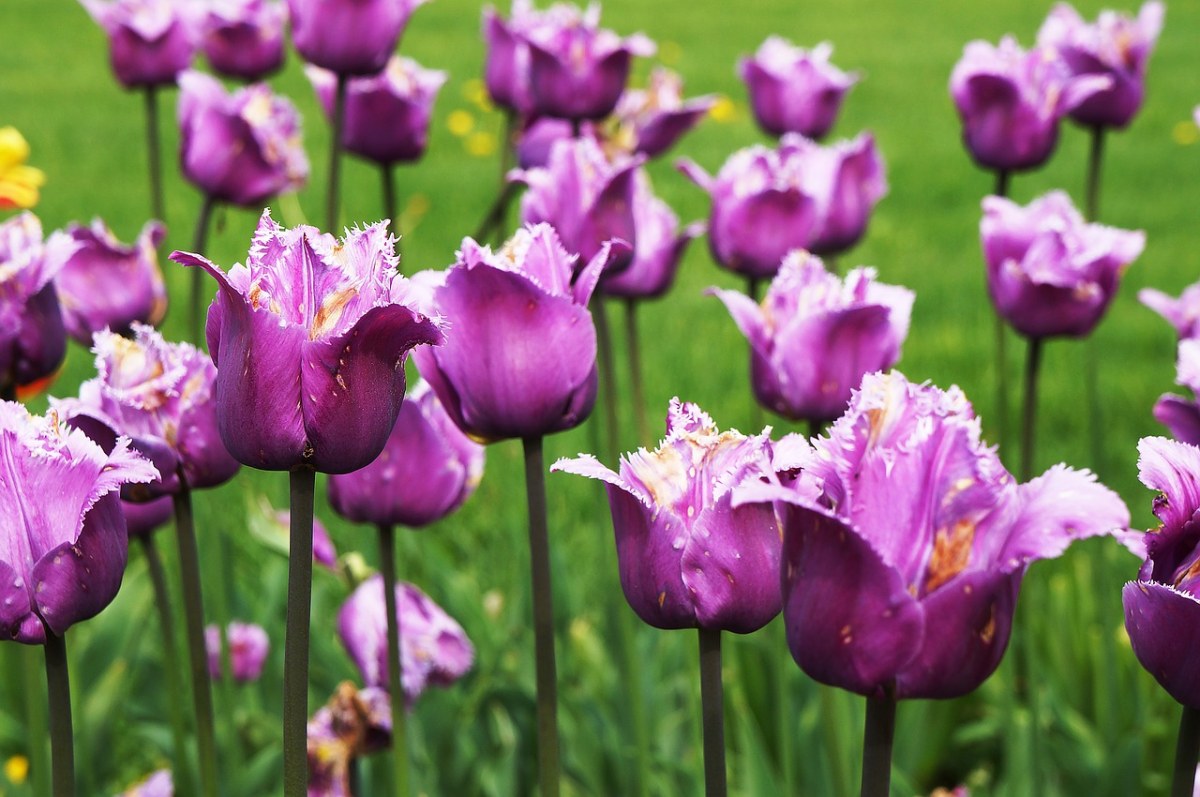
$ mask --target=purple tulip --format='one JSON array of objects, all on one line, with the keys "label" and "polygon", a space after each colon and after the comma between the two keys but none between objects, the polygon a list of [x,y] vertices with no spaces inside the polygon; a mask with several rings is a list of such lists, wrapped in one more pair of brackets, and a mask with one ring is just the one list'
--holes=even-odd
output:
[{"label": "purple tulip", "polygon": [[134,322],[155,325],[161,321],[167,309],[166,287],[157,259],[157,249],[165,236],[165,227],[158,221],[146,222],[135,243],[127,245],[120,242],[102,220],[96,218],[88,228],[74,223],[66,230],[79,247],[67,261],[54,280],[67,334],[83,345],[90,345],[94,334],[107,328],[126,335]]},{"label": "purple tulip", "polygon": [[1200,281],[1186,287],[1178,298],[1174,298],[1159,290],[1147,288],[1139,291],[1138,298],[1141,303],[1158,313],[1174,327],[1180,339],[1200,337]]},{"label": "purple tulip", "polygon": [[663,68],[654,68],[645,89],[627,89],[622,95],[614,111],[616,131],[612,137],[614,145],[631,153],[639,153],[651,158],[661,155],[704,117],[716,102],[714,96],[705,96],[686,101],[682,100],[682,81],[678,74]]},{"label": "purple tulip", "polygon": [[809,245],[809,250],[820,255],[838,254],[852,248],[865,233],[873,208],[888,191],[884,165],[871,134],[864,133],[849,141],[842,141],[826,147],[814,147],[810,156],[809,181],[821,207],[821,227]]},{"label": "purple tulip", "polygon": [[212,0],[201,24],[201,46],[210,66],[220,74],[249,81],[260,80],[281,69],[284,59],[284,29],[287,13],[283,4],[277,0]]},{"label": "purple tulip", "polygon": [[179,74],[188,68],[194,55],[192,24],[187,6],[174,0],[79,0],[93,20],[103,28],[109,39],[111,65],[118,80],[125,88],[131,88],[174,84]]},{"label": "purple tulip", "polygon": [[329,478],[329,501],[334,510],[347,519],[361,523],[422,527],[442,519],[458,508],[474,491],[483,476],[484,447],[469,438],[457,427],[427,383],[419,382],[406,397],[386,446],[378,458],[362,470]]},{"label": "purple tulip", "polygon": [[576,258],[566,251],[551,225],[541,224],[520,229],[497,253],[469,238],[464,239],[455,264],[446,273],[424,272],[414,280],[430,290],[432,302],[453,330],[442,347],[417,350],[414,355],[418,368],[458,427],[479,441],[534,437],[573,428],[585,420],[595,403],[597,386],[595,330],[587,306],[602,271],[620,246],[607,245],[581,269],[575,269]]},{"label": "purple tulip", "polygon": [[1139,443],[1139,473],[1142,484],[1161,493],[1155,500],[1153,510],[1162,525],[1144,535],[1147,556],[1135,580],[1126,584],[1122,592],[1126,629],[1135,654],[1142,665],[1175,700],[1190,708],[1200,708],[1200,675],[1193,664],[1200,653],[1200,595],[1196,563],[1199,553],[1193,517],[1200,508],[1200,493],[1195,476],[1200,472],[1200,450],[1195,445],[1158,438],[1143,438]]},{"label": "purple tulip", "polygon": [[413,11],[428,0],[287,0],[292,29],[292,38],[297,50],[307,62],[342,75],[374,75],[382,71],[393,54]]},{"label": "purple tulip", "polygon": [[1086,223],[1064,192],[1053,191],[1022,207],[1002,197],[985,197],[980,231],[987,271],[989,293],[998,313],[1021,334],[1033,338],[1060,336],[1085,337],[1097,325],[1115,295],[1123,271],[1142,252],[1145,242],[1144,233]]},{"label": "purple tulip", "polygon": [[[474,650],[461,626],[417,587],[402,581],[395,586],[401,645],[402,686],[407,704],[411,705],[428,686],[448,686],[463,677],[473,665]],[[368,686],[387,688],[389,671],[387,648],[387,622],[383,578],[375,575],[361,584],[342,606],[338,618],[339,636]]]},{"label": "purple tulip", "polygon": [[[533,117],[526,120],[517,138],[516,147],[517,162],[520,169],[525,170],[548,167],[550,160],[550,153],[558,142],[576,139],[571,121],[549,117]],[[603,147],[603,142],[597,129],[597,125],[590,122],[584,122],[580,125],[579,137],[592,140],[599,146]]]},{"label": "purple tulip", "polygon": [[[260,678],[270,646],[269,638],[266,631],[261,626],[234,621],[228,624],[225,635],[230,647],[230,660],[233,679],[241,684],[256,681]],[[205,629],[205,642],[209,674],[215,680],[222,678],[222,637],[219,627],[215,625],[208,625]]]},{"label": "purple tulip", "polygon": [[0,292],[0,397],[15,397],[15,389],[52,374],[62,362],[66,352],[66,333],[53,280],[79,246],[66,233],[54,232],[44,241],[40,221],[31,213],[25,212],[0,224],[0,268],[5,275],[4,290]]},{"label": "purple tulip", "polygon": [[174,514],[174,504],[171,496],[165,495],[147,502],[135,502],[122,500],[121,504],[127,526],[127,535],[130,539],[148,536],[161,527],[172,521]]},{"label": "purple tulip", "polygon": [[1093,75],[1072,76],[1051,49],[1039,48],[1026,52],[1011,37],[1005,37],[998,47],[982,41],[974,41],[966,45],[962,59],[956,64],[950,79],[950,91],[964,126],[964,142],[972,157],[983,167],[996,170],[1013,171],[1037,168],[1047,160],[1056,145],[1061,117],[1111,86],[1111,78]]},{"label": "purple tulip", "polygon": [[843,414],[853,393],[867,373],[888,369],[896,363],[908,332],[914,293],[907,289],[875,282],[875,269],[855,268],[843,281],[826,270],[821,260],[805,252],[794,252],[787,257],[760,305],[737,291],[710,289],[725,305],[751,348],[751,380],[756,398],[762,406],[792,420],[825,423]]},{"label": "purple tulip", "polygon": [[1142,105],[1147,62],[1162,28],[1165,9],[1163,3],[1151,1],[1143,5],[1136,19],[1111,11],[1102,11],[1094,24],[1087,24],[1070,4],[1057,3],[1038,32],[1038,44],[1055,50],[1072,76],[1104,76],[1111,79],[1110,85],[1071,110],[1071,118],[1084,126],[1126,128]]},{"label": "purple tulip", "polygon": [[164,769],[155,772],[139,783],[122,793],[121,797],[175,797],[175,790],[171,771]]},{"label": "purple tulip", "polygon": [[483,34],[487,49],[485,65],[485,85],[494,104],[513,112],[526,112],[529,107],[529,53],[522,37],[524,32],[535,25],[548,23],[554,15],[567,13],[563,5],[556,5],[543,12],[534,11],[531,0],[513,0],[509,20],[504,20],[491,5],[483,9]]},{"label": "purple tulip", "polygon": [[210,198],[246,207],[259,207],[268,198],[282,192],[298,189],[308,177],[308,162],[301,143],[299,117],[291,103],[283,97],[273,94],[265,84],[256,84],[228,94],[220,82],[199,72],[189,71],[180,76],[179,118],[181,167],[186,178]]},{"label": "purple tulip", "polygon": [[[433,104],[438,92],[447,79],[446,72],[425,69],[411,59],[394,56],[380,75],[353,79],[348,83],[342,141],[346,150],[378,163],[387,164],[419,160],[425,152]],[[309,65],[305,70],[327,115],[332,115],[337,78],[334,73]]]},{"label": "purple tulip", "polygon": [[409,281],[396,274],[394,243],[383,222],[349,232],[342,242],[307,225],[285,231],[264,211],[253,239],[246,265],[236,265],[227,273],[200,255],[176,251],[170,258],[184,265],[205,268],[217,281],[220,289],[209,311],[206,330],[209,351],[218,369],[216,384],[217,425],[226,447],[238,461],[261,469],[284,470],[308,466],[329,474],[359,470],[379,456],[394,425],[405,389],[404,361],[411,347],[443,340],[438,324],[405,304]]},{"label": "purple tulip", "polygon": [[[1190,400],[1173,394],[1164,394],[1153,407],[1153,414],[1156,420],[1167,427],[1175,439],[1191,445],[1200,445],[1200,403],[1195,399]],[[1177,383],[1190,389],[1194,396],[1200,396],[1200,339],[1186,338],[1178,343],[1177,374]]]},{"label": "purple tulip", "polygon": [[25,644],[43,644],[47,630],[60,637],[71,625],[93,617],[112,601],[120,586],[127,558],[126,525],[117,491],[126,483],[151,481],[159,476],[152,465],[131,450],[128,439],[119,439],[108,455],[81,432],[61,425],[53,412],[46,417],[32,417],[20,404],[0,401],[0,441],[5,465],[0,473],[0,516],[6,520],[0,551],[0,635]]},{"label": "purple tulip", "polygon": [[631,607],[646,624],[665,629],[692,628],[750,633],[765,625],[781,611],[779,587],[780,532],[773,508],[767,503],[734,508],[734,498],[743,482],[775,481],[771,443],[766,433],[749,438],[732,430],[722,433],[698,406],[672,399],[667,416],[667,437],[656,451],[641,450],[622,457],[618,474],[589,455],[557,461],[551,469],[605,481],[613,518],[621,585]]},{"label": "purple tulip", "polygon": [[307,725],[307,746],[308,774],[307,797],[353,797],[351,786],[351,773],[358,758],[387,748],[391,742],[392,730],[391,701],[386,690],[374,687],[358,690],[350,682],[343,682],[326,705],[317,711]]},{"label": "purple tulip", "polygon": [[1095,481],[1092,474],[1058,466],[1020,486],[1004,468],[994,450],[980,442],[978,421],[962,391],[909,383],[900,373],[867,375],[848,410],[796,465],[822,490],[816,499],[804,491],[761,486],[753,498],[778,501],[784,528],[782,579],[785,627],[792,656],[813,679],[868,696],[906,698],[953,698],[974,690],[997,668],[1007,644],[1021,579],[1031,561],[1059,556],[1072,541],[1127,528],[1130,514],[1118,496]]},{"label": "purple tulip", "polygon": [[816,139],[822,138],[833,126],[846,93],[859,79],[857,74],[844,72],[829,62],[834,47],[828,43],[821,43],[810,51],[794,46],[783,38],[772,36],[766,39],[752,58],[743,59],[739,64],[739,74],[748,89],[753,112],[758,123],[767,133],[778,137],[790,132]]}]

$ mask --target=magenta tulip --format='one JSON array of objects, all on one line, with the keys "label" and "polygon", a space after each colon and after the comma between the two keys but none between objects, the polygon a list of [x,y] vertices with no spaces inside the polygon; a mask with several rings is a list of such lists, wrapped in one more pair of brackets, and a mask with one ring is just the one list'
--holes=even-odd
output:
[{"label": "magenta tulip", "polygon": [[250,81],[261,80],[280,69],[284,60],[284,29],[287,13],[283,3],[278,0],[212,0],[201,22],[201,47],[211,67],[223,75]]},{"label": "magenta tulip", "polygon": [[80,0],[89,14],[105,31],[109,39],[111,65],[118,80],[125,88],[149,87],[174,84],[179,74],[188,68],[194,56],[193,23],[188,6],[173,0]]},{"label": "magenta tulip", "polygon": [[[229,644],[229,652],[233,679],[241,684],[259,680],[270,648],[270,642],[266,631],[261,626],[234,621],[227,625],[225,636]],[[214,679],[220,679],[222,675],[222,637],[219,627],[215,625],[208,625],[205,630],[205,639],[209,674]]]},{"label": "magenta tulip", "polygon": [[1194,338],[1200,336],[1200,281],[1185,287],[1178,298],[1174,298],[1159,290],[1148,288],[1139,291],[1138,298],[1141,303],[1158,313],[1174,327],[1180,339]]},{"label": "magenta tulip", "polygon": [[1200,340],[1192,338],[1185,338],[1178,343],[1177,374],[1177,383],[1188,388],[1193,393],[1193,398],[1189,399],[1173,394],[1165,394],[1157,401],[1153,409],[1155,419],[1167,427],[1175,439],[1193,445],[1200,445],[1200,403],[1197,399],[1200,395]]},{"label": "magenta tulip", "polygon": [[428,0],[287,0],[292,29],[292,38],[297,50],[307,62],[342,75],[374,75],[382,71],[393,54],[413,11]]},{"label": "magenta tulip", "polygon": [[739,75],[747,87],[755,120],[768,133],[778,137],[790,132],[817,139],[826,135],[833,125],[846,94],[859,79],[856,74],[844,72],[829,62],[833,49],[829,43],[821,43],[810,51],[792,45],[776,35],[766,39],[752,58],[743,59],[739,64]]},{"label": "magenta tulip", "polygon": [[687,100],[682,100],[682,81],[678,74],[657,66],[651,73],[647,87],[643,89],[626,89],[613,112],[615,130],[611,137],[612,145],[629,152],[642,154],[649,158],[657,157],[673,146],[678,139],[696,125],[715,104],[715,97],[705,96]]}]

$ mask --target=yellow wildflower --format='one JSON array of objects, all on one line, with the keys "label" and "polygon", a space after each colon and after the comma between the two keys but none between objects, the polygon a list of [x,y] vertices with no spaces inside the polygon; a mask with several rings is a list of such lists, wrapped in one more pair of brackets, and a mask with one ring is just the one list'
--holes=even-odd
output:
[{"label": "yellow wildflower", "polygon": [[38,189],[45,183],[45,175],[41,170],[24,164],[31,152],[28,143],[15,127],[0,127],[0,209],[30,208],[37,204],[39,196]]}]

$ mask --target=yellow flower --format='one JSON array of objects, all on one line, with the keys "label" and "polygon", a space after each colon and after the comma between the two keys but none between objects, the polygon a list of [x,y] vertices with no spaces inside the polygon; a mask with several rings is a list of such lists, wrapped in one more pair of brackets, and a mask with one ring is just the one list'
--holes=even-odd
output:
[{"label": "yellow flower", "polygon": [[476,131],[468,136],[465,140],[464,145],[470,155],[477,157],[486,157],[496,152],[498,145],[498,140],[496,136],[490,132]]},{"label": "yellow flower", "polygon": [[728,96],[720,95],[709,111],[710,118],[719,123],[725,123],[733,121],[737,115],[737,109],[733,101]]},{"label": "yellow flower", "polygon": [[29,145],[16,128],[8,126],[0,128],[0,209],[30,208],[36,205],[39,197],[37,189],[45,183],[45,175],[41,170],[24,164],[30,153]]},{"label": "yellow flower", "polygon": [[4,769],[5,775],[10,782],[16,785],[23,784],[27,778],[29,770],[29,759],[22,755],[15,755],[8,758],[4,765]]},{"label": "yellow flower", "polygon": [[447,119],[447,125],[451,133],[458,137],[463,137],[469,134],[474,128],[474,118],[469,112],[459,109],[450,113]]}]

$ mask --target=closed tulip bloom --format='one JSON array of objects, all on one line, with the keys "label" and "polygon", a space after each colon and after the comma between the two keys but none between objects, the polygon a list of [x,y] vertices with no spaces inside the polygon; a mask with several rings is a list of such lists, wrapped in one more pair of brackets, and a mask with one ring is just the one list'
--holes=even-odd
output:
[{"label": "closed tulip bloom", "polygon": [[217,280],[219,289],[208,316],[206,331],[209,352],[218,369],[216,382],[217,424],[222,439],[236,460],[257,468],[277,471],[309,466],[326,473],[344,473],[366,466],[380,454],[396,421],[405,388],[404,361],[411,347],[443,340],[439,324],[406,305],[409,281],[398,275],[394,241],[383,222],[350,231],[341,242],[307,225],[283,230],[264,210],[245,265],[237,264],[228,273],[200,255],[175,251],[170,258],[184,265],[204,268]]},{"label": "closed tulip bloom", "polygon": [[1185,287],[1177,299],[1159,290],[1148,288],[1140,290],[1137,297],[1142,304],[1158,313],[1174,327],[1180,340],[1200,336],[1200,281]]},{"label": "closed tulip bloom", "polygon": [[484,462],[484,447],[469,438],[457,427],[426,382],[419,382],[406,397],[386,446],[378,458],[361,470],[331,477],[329,481],[329,501],[334,510],[347,519],[361,523],[421,527],[440,520],[455,510],[472,494],[482,478]]},{"label": "closed tulip bloom", "polygon": [[979,437],[979,423],[961,390],[911,384],[898,372],[866,376],[848,410],[797,464],[822,491],[816,499],[802,491],[762,486],[759,496],[779,502],[784,530],[782,575],[783,609],[789,647],[800,668],[817,681],[872,697],[953,698],[973,691],[996,669],[1007,645],[1021,579],[1031,561],[1059,556],[1074,540],[1125,530],[1130,514],[1117,495],[1096,482],[1092,474],[1058,465],[1026,484],[1018,484]]},{"label": "closed tulip bloom", "polygon": [[[1153,409],[1155,419],[1167,427],[1175,439],[1193,445],[1200,445],[1200,402],[1195,398],[1189,399],[1173,394],[1164,394],[1156,403]],[[1179,342],[1177,364],[1177,384],[1189,388],[1194,397],[1200,397],[1200,340],[1189,338]]]},{"label": "closed tulip bloom", "polygon": [[0,537],[0,635],[25,644],[44,644],[46,629],[60,637],[71,625],[93,617],[112,601],[120,586],[127,558],[126,525],[118,493],[123,484],[149,481],[159,476],[151,464],[131,450],[127,439],[119,439],[109,454],[82,433],[62,425],[52,411],[48,417],[32,417],[20,404],[0,401],[0,447],[5,465],[0,474],[0,516],[4,523]]},{"label": "closed tulip bloom", "polygon": [[684,101],[682,97],[682,81],[677,73],[657,66],[651,73],[647,87],[643,89],[626,89],[618,102],[613,115],[614,129],[611,138],[615,146],[630,152],[642,154],[649,158],[657,157],[667,150],[684,134],[694,127],[715,104],[715,98],[708,95]]},{"label": "closed tulip bloom", "polygon": [[751,380],[755,396],[762,406],[794,421],[830,422],[844,412],[853,393],[867,373],[891,368],[897,361],[909,328],[914,293],[906,288],[878,283],[874,268],[855,268],[843,280],[827,271],[819,259],[805,252],[794,252],[787,257],[760,305],[736,290],[711,290],[725,305],[751,348]]},{"label": "closed tulip bloom", "polygon": [[528,48],[522,37],[524,31],[546,19],[565,12],[564,6],[554,6],[543,12],[535,11],[530,0],[513,0],[509,18],[505,21],[491,5],[483,9],[483,35],[486,46],[484,77],[485,85],[493,103],[512,112],[523,112],[529,108],[529,57]]},{"label": "closed tulip bloom", "polygon": [[1044,48],[1025,51],[1010,37],[1005,37],[998,47],[982,41],[969,42],[950,76],[950,91],[964,127],[964,142],[972,157],[983,167],[997,170],[1016,171],[1036,168],[1047,160],[1056,146],[1061,118],[1111,85],[1111,78],[1094,75],[1071,76],[1052,50]]},{"label": "closed tulip bloom", "polygon": [[[551,117],[537,117],[526,119],[517,137],[516,148],[517,165],[524,170],[539,168],[547,168],[550,161],[550,153],[558,142],[576,139],[574,128],[570,121]],[[604,143],[597,129],[597,123],[585,122],[580,125],[578,137],[591,139],[603,149]]]},{"label": "closed tulip bloom", "polygon": [[1038,44],[1054,49],[1072,75],[1092,75],[1110,77],[1111,85],[1071,110],[1070,118],[1083,125],[1125,128],[1143,104],[1147,62],[1162,29],[1165,7],[1161,2],[1152,1],[1144,3],[1135,19],[1109,10],[1102,11],[1094,24],[1087,24],[1069,3],[1057,3],[1038,32]]},{"label": "closed tulip bloom", "polygon": [[830,146],[814,147],[810,155],[809,181],[822,209],[821,227],[809,245],[810,251],[822,255],[837,254],[852,248],[865,233],[874,207],[888,190],[883,162],[871,134],[864,133],[849,141],[838,142]]},{"label": "closed tulip bloom", "polygon": [[[433,104],[440,89],[447,79],[446,72],[425,69],[411,59],[395,56],[389,60],[385,70],[376,76],[353,79],[348,84],[342,140],[345,149],[382,165],[419,160],[425,152]],[[305,70],[327,115],[332,115],[337,78],[334,73],[310,65]]]},{"label": "closed tulip bloom", "polygon": [[180,76],[179,118],[181,167],[186,178],[205,194],[213,199],[247,207],[260,207],[265,200],[279,193],[298,189],[308,177],[308,162],[301,143],[299,116],[289,101],[271,92],[265,84],[256,84],[229,94],[216,79],[198,72],[188,72]]},{"label": "closed tulip bloom", "polygon": [[998,313],[1021,334],[1033,338],[1060,336],[1085,337],[1098,324],[1115,295],[1120,278],[1127,266],[1141,254],[1145,243],[1145,233],[1086,223],[1063,191],[1053,191],[1023,207],[1005,198],[992,196],[984,198],[980,231],[986,266],[989,293]]},{"label": "closed tulip bloom", "polygon": [[591,413],[597,392],[596,337],[588,303],[601,273],[613,254],[608,244],[580,270],[575,268],[576,258],[566,251],[551,225],[541,224],[520,229],[497,253],[467,237],[463,242],[455,263],[446,273],[424,272],[414,280],[430,291],[432,301],[453,331],[441,347],[416,350],[416,364],[457,426],[480,442],[540,436],[576,427]]},{"label": "closed tulip bloom", "polygon": [[165,236],[165,227],[158,221],[147,222],[135,242],[130,244],[121,243],[102,220],[96,218],[88,228],[74,223],[66,231],[79,246],[56,277],[55,283],[67,333],[80,344],[90,346],[94,333],[107,329],[123,334],[128,333],[135,322],[156,325],[162,320],[167,308],[166,286],[157,260],[157,249]]},{"label": "closed tulip bloom", "polygon": [[210,66],[220,74],[249,81],[260,80],[279,70],[284,62],[284,26],[287,14],[284,5],[278,0],[210,0],[201,25],[201,46]]},{"label": "closed tulip bloom", "polygon": [[[461,626],[426,595],[412,584],[401,582],[396,585],[396,610],[400,625],[402,689],[410,706],[428,686],[449,686],[464,676],[470,669],[474,660],[474,649]],[[389,666],[387,644],[387,621],[383,578],[377,575],[363,582],[342,606],[338,618],[338,633],[368,687],[388,688]]]},{"label": "closed tulip bloom", "polygon": [[[261,626],[235,621],[228,623],[225,636],[230,646],[230,660],[233,679],[240,683],[254,682],[260,678],[270,647],[270,642],[266,631]],[[222,636],[217,625],[208,625],[205,629],[205,643],[209,673],[213,679],[220,679],[222,675]]]},{"label": "closed tulip bloom", "polygon": [[695,222],[679,230],[678,218],[667,204],[653,194],[648,177],[640,168],[636,173],[633,201],[633,215],[636,226],[636,244],[630,265],[619,273],[603,278],[598,289],[603,295],[636,299],[650,299],[662,297],[670,288],[687,245],[705,229],[703,223]]},{"label": "closed tulip bloom", "polygon": [[292,30],[292,40],[298,52],[307,62],[343,75],[373,75],[382,71],[393,54],[413,11],[428,0],[287,0]]},{"label": "closed tulip bloom", "polygon": [[188,4],[179,0],[81,0],[82,4],[94,21],[103,28],[109,39],[111,65],[118,80],[125,88],[133,88],[174,84],[179,74],[190,66],[195,48],[191,10]]},{"label": "closed tulip bloom", "polygon": [[821,138],[832,128],[846,94],[858,80],[857,74],[844,72],[829,62],[834,48],[828,42],[819,44],[810,51],[794,46],[782,37],[772,36],[766,39],[752,58],[743,59],[739,64],[739,75],[747,87],[755,120],[768,133],[777,137],[790,132],[816,139]]},{"label": "closed tulip bloom", "polygon": [[605,481],[613,520],[622,589],[632,609],[646,623],[662,629],[695,628],[751,633],[773,619],[780,611],[779,573],[780,533],[774,510],[768,503],[734,507],[734,497],[744,482],[775,481],[770,440],[766,434],[748,437],[732,430],[721,433],[711,419],[697,405],[672,399],[667,416],[667,436],[656,451],[641,450],[621,457],[619,472],[613,472],[589,454],[557,462],[551,469]]}]

